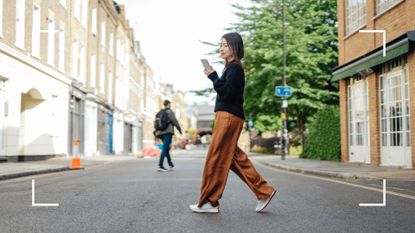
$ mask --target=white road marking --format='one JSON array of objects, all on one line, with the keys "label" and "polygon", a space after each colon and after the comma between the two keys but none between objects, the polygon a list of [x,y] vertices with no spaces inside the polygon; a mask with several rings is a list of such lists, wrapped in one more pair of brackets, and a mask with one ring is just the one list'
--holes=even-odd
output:
[{"label": "white road marking", "polygon": [[35,203],[35,181],[36,180],[32,179],[32,206],[37,207],[59,207],[59,204],[57,203]]},{"label": "white road marking", "polygon": [[[258,165],[264,168],[278,172],[288,174],[305,177],[322,180],[330,182],[335,183],[346,185],[354,187],[368,190],[378,192],[382,192],[383,194],[383,190],[375,188],[346,182],[328,178],[310,175],[295,172],[282,170],[277,168],[270,167],[266,165],[264,165],[256,161],[252,160],[256,165]],[[392,191],[389,191],[385,192],[389,195],[392,195],[408,199],[415,201],[415,196],[399,193]]]}]

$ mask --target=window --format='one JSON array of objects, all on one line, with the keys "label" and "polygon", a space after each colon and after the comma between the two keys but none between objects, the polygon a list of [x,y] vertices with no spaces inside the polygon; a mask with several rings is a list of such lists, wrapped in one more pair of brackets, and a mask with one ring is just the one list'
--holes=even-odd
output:
[{"label": "window", "polygon": [[81,46],[80,53],[80,81],[84,84],[86,84],[86,57],[85,46]]},{"label": "window", "polygon": [[54,18],[48,17],[48,63],[53,66],[55,65],[54,57],[55,53],[55,23],[53,19]]},{"label": "window", "polygon": [[91,70],[90,75],[91,73],[90,83],[91,87],[95,88],[96,84],[96,55],[92,55],[91,58],[91,68],[90,68]]},{"label": "window", "polygon": [[398,3],[402,2],[402,0],[376,0],[376,14],[380,14],[386,11]]},{"label": "window", "polygon": [[121,55],[121,42],[119,38],[118,37],[116,44],[117,42],[116,47],[116,58],[119,62],[120,61]]},{"label": "window", "polygon": [[366,24],[366,0],[346,0],[346,35],[348,35],[352,33],[360,28]]},{"label": "window", "polygon": [[2,36],[3,32],[3,0],[0,0],[0,36]]},{"label": "window", "polygon": [[20,48],[24,49],[24,45],[25,29],[25,0],[17,0],[16,3],[16,46],[20,47]]},{"label": "window", "polygon": [[65,0],[61,0],[59,1],[61,5],[65,8],[66,8],[67,1]]},{"label": "window", "polygon": [[348,89],[348,97],[349,131],[349,142],[350,146],[368,146],[368,101],[367,80],[363,80],[357,81],[352,79]]},{"label": "window", "polygon": [[112,71],[109,71],[108,76],[109,76],[108,79],[109,77],[108,84],[108,102],[111,103],[112,103],[112,87],[113,83],[111,82],[113,82]]},{"label": "window", "polygon": [[65,35],[64,26],[62,22],[61,24],[62,26],[60,27],[59,36],[59,56],[59,69],[63,71],[65,70]]},{"label": "window", "polygon": [[101,24],[101,44],[105,49],[106,35],[106,31],[105,22],[104,20]]},{"label": "window", "polygon": [[73,3],[74,1],[73,5],[74,17],[80,21],[81,15],[81,5],[80,1],[82,0],[74,0]]},{"label": "window", "polygon": [[88,27],[87,26],[88,8],[89,10],[88,5],[89,0],[80,0],[82,1],[81,6],[82,18],[81,22],[84,28]]},{"label": "window", "polygon": [[97,33],[97,9],[95,8],[93,9],[92,10],[92,32],[95,36]]},{"label": "window", "polygon": [[114,46],[113,47],[114,38],[113,38],[114,36],[112,32],[110,33],[109,44],[109,53],[112,57],[113,56],[113,52]]},{"label": "window", "polygon": [[40,11],[40,7],[36,5],[34,5],[33,8],[33,15],[32,34],[32,55],[38,57],[39,59],[40,55],[40,22],[41,18]]},{"label": "window", "polygon": [[387,147],[410,146],[410,125],[408,85],[408,79],[405,74],[405,71],[400,71],[391,73],[383,75],[380,79],[380,114],[381,120],[380,124],[381,130],[381,146]]},{"label": "window", "polygon": [[101,63],[100,68],[100,92],[103,94],[105,94],[105,77],[104,64]]},{"label": "window", "polygon": [[78,53],[79,49],[79,45],[77,40],[74,40],[73,44],[72,57],[72,77],[77,80],[79,80],[78,73],[78,57],[79,59]]}]

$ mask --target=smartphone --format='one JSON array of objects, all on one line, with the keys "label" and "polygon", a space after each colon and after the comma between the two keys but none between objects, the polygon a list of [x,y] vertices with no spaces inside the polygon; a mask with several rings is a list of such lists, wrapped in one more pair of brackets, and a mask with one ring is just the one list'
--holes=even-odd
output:
[{"label": "smartphone", "polygon": [[207,59],[201,59],[202,65],[205,67],[210,66],[210,65]]}]

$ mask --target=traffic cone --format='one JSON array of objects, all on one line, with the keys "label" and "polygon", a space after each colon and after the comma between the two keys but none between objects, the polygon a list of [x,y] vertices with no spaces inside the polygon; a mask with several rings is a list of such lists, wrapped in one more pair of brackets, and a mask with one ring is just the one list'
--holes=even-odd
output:
[{"label": "traffic cone", "polygon": [[81,166],[80,162],[80,158],[76,157],[74,157],[73,159],[72,157],[72,162],[70,168],[70,169],[74,170],[77,169],[83,169]]},{"label": "traffic cone", "polygon": [[71,163],[70,169],[73,170],[78,169],[82,169],[80,162],[79,153],[79,140],[76,136],[73,141],[73,146],[74,153],[72,154],[76,156],[77,157],[73,157]]}]

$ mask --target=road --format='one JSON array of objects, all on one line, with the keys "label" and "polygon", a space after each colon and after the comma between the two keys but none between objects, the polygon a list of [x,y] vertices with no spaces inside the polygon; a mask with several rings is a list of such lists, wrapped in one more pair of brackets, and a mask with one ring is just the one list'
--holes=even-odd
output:
[{"label": "road", "polygon": [[[221,203],[220,214],[194,214],[187,206],[195,203],[198,199],[205,152],[200,149],[186,152],[178,152],[173,157],[176,166],[173,172],[156,172],[157,162],[151,159],[142,159],[131,161],[120,161],[88,168],[84,170],[71,171],[14,179],[0,182],[0,233],[15,232],[140,232],[174,233],[183,232],[195,233],[202,232],[244,233],[259,232],[377,232],[415,232],[415,200],[389,195],[386,207],[359,207],[358,203],[382,203],[382,193],[340,183],[335,180],[323,179],[270,169],[257,164],[257,170],[272,184],[277,187],[278,193],[264,213],[255,213],[256,199],[247,186],[231,172]],[[32,179],[36,180],[36,203],[59,203],[59,207],[32,207]]]}]

